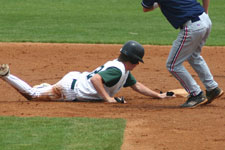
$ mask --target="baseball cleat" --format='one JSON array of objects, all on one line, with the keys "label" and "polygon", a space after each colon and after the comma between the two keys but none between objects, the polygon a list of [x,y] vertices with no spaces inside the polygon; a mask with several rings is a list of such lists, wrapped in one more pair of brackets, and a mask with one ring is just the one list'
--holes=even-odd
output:
[{"label": "baseball cleat", "polygon": [[211,101],[213,101],[217,98],[221,97],[224,93],[223,90],[222,90],[218,87],[210,91],[206,91],[206,96],[208,100],[205,104],[209,104],[213,102]]},{"label": "baseball cleat", "polygon": [[1,65],[0,66],[0,77],[3,77],[9,75],[10,72],[8,64],[3,64]]},{"label": "baseball cleat", "polygon": [[206,97],[203,92],[199,92],[201,93],[196,96],[194,96],[190,95],[188,99],[185,103],[180,106],[183,108],[194,108],[207,102],[208,101]]}]

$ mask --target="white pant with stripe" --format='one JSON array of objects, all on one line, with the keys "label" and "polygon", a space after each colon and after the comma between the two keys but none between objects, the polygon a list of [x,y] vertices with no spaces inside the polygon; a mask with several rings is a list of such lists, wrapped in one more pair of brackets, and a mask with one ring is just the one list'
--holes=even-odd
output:
[{"label": "white pant with stripe", "polygon": [[198,95],[201,91],[200,87],[193,78],[183,65],[183,62],[186,61],[190,64],[197,74],[207,90],[211,90],[217,87],[218,85],[214,80],[212,75],[205,61],[201,55],[202,46],[204,45],[210,33],[212,24],[210,19],[208,15],[204,12],[203,14],[199,16],[200,20],[195,22],[189,21],[184,24],[184,28],[180,30],[176,40],[173,43],[167,62],[167,68],[171,73],[180,83],[186,90],[189,93],[194,95]]},{"label": "white pant with stripe", "polygon": [[71,88],[73,81],[74,80],[75,80],[79,77],[80,73],[81,72],[71,72],[67,74],[60,80],[60,81],[53,85],[41,86],[32,87],[24,81],[15,76],[11,74],[10,74],[7,76],[3,77],[3,79],[18,91],[25,97],[29,100],[63,100],[72,101],[76,99],[76,93],[74,89],[72,88]]}]

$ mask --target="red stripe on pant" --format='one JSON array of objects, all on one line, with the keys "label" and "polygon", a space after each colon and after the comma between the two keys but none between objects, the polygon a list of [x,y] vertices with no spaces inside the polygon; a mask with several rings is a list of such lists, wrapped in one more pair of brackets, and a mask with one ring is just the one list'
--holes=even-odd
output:
[{"label": "red stripe on pant", "polygon": [[184,36],[180,46],[179,47],[174,59],[172,62],[170,69],[172,71],[170,71],[180,82],[183,86],[188,92],[189,94],[190,92],[190,91],[186,84],[185,83],[174,70],[174,66],[177,59],[183,47],[186,40],[188,31],[186,25],[184,31]]}]

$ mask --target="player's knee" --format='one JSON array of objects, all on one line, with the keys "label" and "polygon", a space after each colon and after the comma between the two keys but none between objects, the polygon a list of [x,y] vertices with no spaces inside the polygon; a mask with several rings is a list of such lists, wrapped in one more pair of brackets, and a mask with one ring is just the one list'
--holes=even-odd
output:
[{"label": "player's knee", "polygon": [[167,70],[170,72],[175,72],[179,71],[180,67],[180,65],[176,64],[172,64],[171,62],[167,62],[166,65]]},{"label": "player's knee", "polygon": [[22,95],[28,100],[32,100],[37,98],[38,96],[37,92],[36,92],[35,88],[32,88],[26,91],[20,91],[21,95]]},{"label": "player's knee", "polygon": [[178,69],[179,68],[167,66],[167,70],[172,74],[178,72],[179,72]]},{"label": "player's knee", "polygon": [[171,66],[171,65],[167,63],[166,66],[167,69],[170,73],[172,71]]}]

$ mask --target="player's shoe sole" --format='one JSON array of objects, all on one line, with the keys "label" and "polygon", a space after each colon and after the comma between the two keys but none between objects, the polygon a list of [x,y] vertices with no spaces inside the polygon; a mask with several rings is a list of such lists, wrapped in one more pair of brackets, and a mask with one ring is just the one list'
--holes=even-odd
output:
[{"label": "player's shoe sole", "polygon": [[0,66],[0,77],[3,77],[9,75],[10,72],[8,64],[3,64],[1,65]]}]

